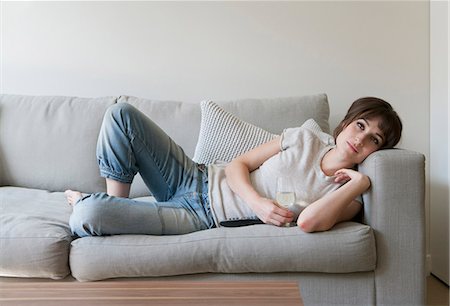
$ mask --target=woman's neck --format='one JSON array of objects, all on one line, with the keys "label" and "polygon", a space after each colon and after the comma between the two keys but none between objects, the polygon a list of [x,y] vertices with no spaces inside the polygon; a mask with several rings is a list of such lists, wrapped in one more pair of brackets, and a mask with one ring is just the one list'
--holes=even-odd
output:
[{"label": "woman's neck", "polygon": [[321,162],[321,168],[325,175],[330,176],[334,176],[335,172],[341,169],[346,168],[352,168],[356,165],[350,164],[347,162],[341,159],[337,153],[337,152],[336,148],[333,148],[324,155]]}]

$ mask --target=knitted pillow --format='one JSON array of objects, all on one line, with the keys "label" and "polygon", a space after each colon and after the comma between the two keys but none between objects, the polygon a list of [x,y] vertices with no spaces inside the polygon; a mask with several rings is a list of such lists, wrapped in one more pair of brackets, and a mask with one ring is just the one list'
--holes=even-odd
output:
[{"label": "knitted pillow", "polygon": [[314,119],[310,118],[302,124],[301,128],[305,128],[310,130],[319,137],[322,141],[328,145],[334,145],[335,143],[334,137],[331,135],[322,131],[321,127],[319,125]]},{"label": "knitted pillow", "polygon": [[[202,116],[199,137],[193,160],[202,164],[210,164],[218,160],[228,162],[234,158],[278,136],[263,129],[242,120],[228,112],[212,101],[204,101],[200,103]],[[301,125],[304,128],[308,128],[318,135],[323,134],[322,130],[314,119],[309,119]]]},{"label": "knitted pillow", "polygon": [[256,126],[241,120],[234,115],[226,111],[212,101],[204,101],[200,103],[202,117],[201,119],[200,132],[193,160],[198,163],[205,164],[210,164],[218,160],[228,162],[234,158],[278,136]]}]

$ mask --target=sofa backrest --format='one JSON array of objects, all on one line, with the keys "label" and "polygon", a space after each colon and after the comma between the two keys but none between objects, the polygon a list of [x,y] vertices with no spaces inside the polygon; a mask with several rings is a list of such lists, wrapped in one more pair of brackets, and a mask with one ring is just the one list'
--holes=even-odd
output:
[{"label": "sofa backrest", "polygon": [[[329,132],[329,108],[326,94],[319,94],[299,97],[278,98],[270,99],[247,99],[224,101],[214,101],[225,110],[237,116],[242,120],[253,124],[275,134],[280,134],[286,127],[296,127],[302,125],[308,118],[314,118],[324,132]],[[173,138],[184,150],[188,156],[193,157],[200,129],[201,111],[198,103],[190,103],[174,101],[161,101],[145,99],[128,96],[122,96],[118,99],[118,103],[129,103],[136,107],[148,116]]]},{"label": "sofa backrest", "polygon": [[[42,189],[53,191],[63,191],[69,188],[88,193],[105,190],[104,179],[100,178],[95,154],[97,138],[104,112],[113,103],[129,103],[135,106],[156,122],[164,130],[183,148],[188,156],[193,158],[200,128],[201,113],[199,104],[174,101],[157,101],[128,96],[96,98],[59,97],[0,95],[0,186],[6,185]],[[241,119],[278,135],[284,128],[299,126],[309,118],[314,118],[324,131],[329,131],[329,109],[326,94],[309,96],[273,99],[252,99],[229,101],[215,101],[224,109],[234,114]],[[139,175],[133,183],[131,196],[144,196],[149,194]]]},{"label": "sofa backrest", "polygon": [[108,107],[117,102],[115,97],[107,97],[94,99],[69,97],[62,97],[0,95],[0,186],[6,185],[42,189],[52,191],[63,191],[68,188],[72,188],[86,192],[103,191],[105,187],[104,180],[100,178],[95,153],[97,138],[104,112]]}]

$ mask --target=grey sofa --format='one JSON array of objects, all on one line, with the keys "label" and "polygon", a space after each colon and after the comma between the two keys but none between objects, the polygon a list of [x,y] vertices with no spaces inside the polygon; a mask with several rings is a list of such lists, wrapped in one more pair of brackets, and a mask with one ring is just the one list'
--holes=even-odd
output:
[{"label": "grey sofa", "polygon": [[[44,97],[1,95],[0,100],[0,276],[62,279],[70,274],[80,281],[88,281],[126,277],[159,277],[165,280],[298,280],[305,305],[422,305],[425,300],[424,157],[421,153],[398,149],[379,151],[369,157],[359,168],[372,179],[372,188],[363,195],[364,213],[353,221],[339,224],[327,232],[307,234],[295,227],[283,228],[266,225],[258,225],[236,228],[218,228],[186,235],[166,236],[125,235],[77,238],[72,236],[68,224],[71,208],[65,201],[63,190],[70,188],[87,193],[105,190],[104,180],[99,177],[95,156],[95,146],[103,114],[108,107],[115,103],[132,103],[155,121],[184,148],[188,155],[193,157],[200,128],[201,112],[198,104],[169,101],[153,101],[126,96],[90,99],[70,97]],[[326,95],[320,95],[279,99],[228,101],[217,102],[221,107],[241,119],[273,133],[279,133],[286,127],[299,126],[309,118],[314,118],[324,131],[329,131],[329,109]],[[152,199],[138,176],[132,186],[132,197]]]}]

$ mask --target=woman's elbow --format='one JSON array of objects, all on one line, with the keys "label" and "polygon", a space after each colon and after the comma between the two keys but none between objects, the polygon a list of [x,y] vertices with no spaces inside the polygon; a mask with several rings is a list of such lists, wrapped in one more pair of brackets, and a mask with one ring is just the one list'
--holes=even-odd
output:
[{"label": "woman's elbow", "polygon": [[302,231],[307,233],[311,233],[315,231],[313,226],[308,222],[305,220],[301,220],[303,221],[297,221],[297,225]]},{"label": "woman's elbow", "polygon": [[332,228],[334,224],[335,223],[331,224],[330,222],[322,222],[317,218],[311,217],[305,218],[301,218],[301,216],[300,216],[297,221],[297,226],[303,231],[307,233],[311,233],[315,232],[326,231]]}]

